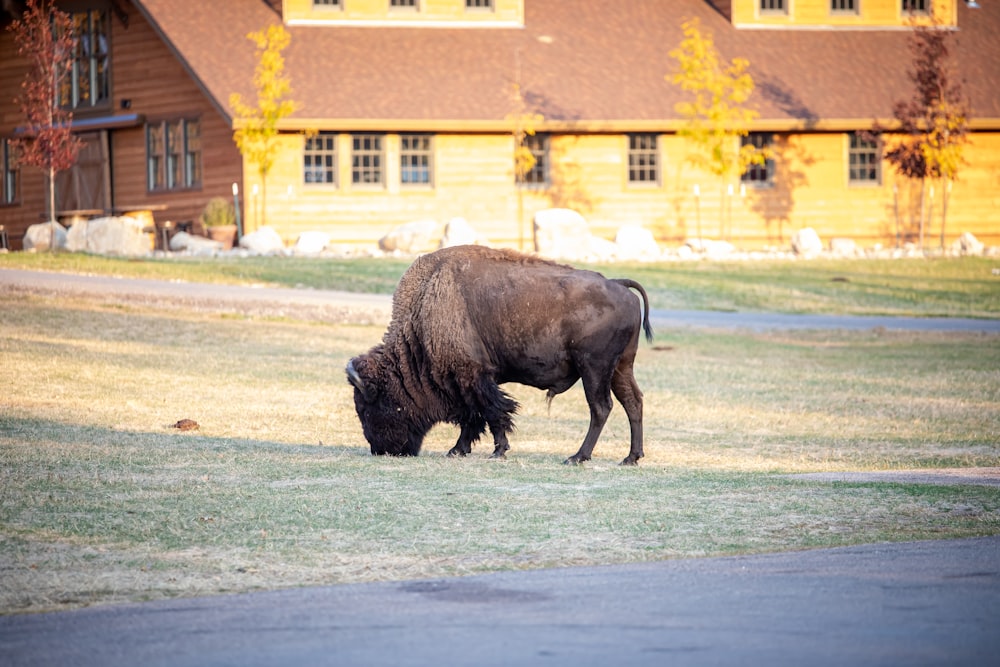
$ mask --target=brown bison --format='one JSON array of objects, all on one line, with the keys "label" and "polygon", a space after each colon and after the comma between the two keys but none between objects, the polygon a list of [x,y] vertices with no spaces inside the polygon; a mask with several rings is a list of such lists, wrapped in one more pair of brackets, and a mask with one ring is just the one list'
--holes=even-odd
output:
[{"label": "brown bison", "polygon": [[[498,386],[513,381],[546,390],[549,401],[581,379],[590,410],[590,426],[580,448],[566,463],[588,461],[612,407],[612,391],[627,413],[631,431],[631,447],[622,465],[634,465],[643,456],[642,395],[632,372],[641,328],[651,342],[648,298],[642,286],[629,279],[608,279],[595,272],[580,270],[515,252],[460,245],[419,257],[402,277],[394,295],[392,318],[381,344],[347,363],[347,378],[354,387],[355,406],[373,455],[418,455],[425,435],[436,423],[447,422],[460,426],[460,436],[448,456],[466,456],[488,426],[494,438],[494,458],[504,457],[518,404]],[[642,305],[630,288],[642,294]]]}]

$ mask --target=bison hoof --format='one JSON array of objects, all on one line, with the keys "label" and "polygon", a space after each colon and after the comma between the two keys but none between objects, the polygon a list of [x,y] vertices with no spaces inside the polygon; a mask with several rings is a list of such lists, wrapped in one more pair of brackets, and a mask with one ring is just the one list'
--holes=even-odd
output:
[{"label": "bison hoof", "polygon": [[622,466],[638,466],[638,459],[634,459],[630,457],[626,457],[620,464]]},{"label": "bison hoof", "polygon": [[584,459],[575,455],[568,458],[564,461],[564,465],[580,465],[589,459]]},{"label": "bison hoof", "polygon": [[462,457],[466,457],[467,453],[457,448],[453,448],[447,452],[446,457],[451,458]]}]

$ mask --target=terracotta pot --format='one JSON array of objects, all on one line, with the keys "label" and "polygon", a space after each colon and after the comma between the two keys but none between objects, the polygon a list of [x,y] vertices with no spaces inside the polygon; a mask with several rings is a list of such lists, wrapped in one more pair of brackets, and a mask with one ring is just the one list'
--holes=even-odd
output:
[{"label": "terracotta pot", "polygon": [[206,227],[206,233],[211,240],[220,242],[225,250],[231,249],[235,243],[237,230],[236,225],[222,225],[216,226]]}]

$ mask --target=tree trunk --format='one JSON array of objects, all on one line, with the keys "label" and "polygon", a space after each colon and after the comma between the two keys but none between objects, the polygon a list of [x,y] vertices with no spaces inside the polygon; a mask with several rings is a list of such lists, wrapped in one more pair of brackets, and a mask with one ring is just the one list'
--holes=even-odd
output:
[{"label": "tree trunk", "polygon": [[49,172],[48,195],[49,222],[50,226],[50,241],[49,252],[55,252],[56,248],[56,225],[57,223],[55,211],[55,168],[50,166],[48,172]]},{"label": "tree trunk", "polygon": [[919,249],[923,251],[924,243],[926,200],[926,189],[925,187],[926,181],[923,177],[920,182],[921,186],[920,191],[919,228]]},{"label": "tree trunk", "polygon": [[942,184],[942,207],[941,224],[940,247],[943,252],[945,245],[945,237],[946,225],[948,202],[950,193],[951,181],[948,180]]}]

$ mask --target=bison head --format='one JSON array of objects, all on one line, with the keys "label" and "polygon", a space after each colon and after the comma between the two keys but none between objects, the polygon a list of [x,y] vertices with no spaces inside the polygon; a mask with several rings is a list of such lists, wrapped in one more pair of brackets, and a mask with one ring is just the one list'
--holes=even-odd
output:
[{"label": "bison head", "polygon": [[399,399],[405,400],[405,393],[395,379],[380,372],[376,361],[371,353],[350,360],[346,368],[347,379],[354,388],[354,400],[357,413],[373,455],[416,456],[419,452],[426,429],[421,432],[420,427],[407,417],[407,412]]}]

